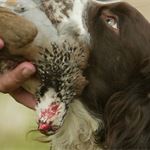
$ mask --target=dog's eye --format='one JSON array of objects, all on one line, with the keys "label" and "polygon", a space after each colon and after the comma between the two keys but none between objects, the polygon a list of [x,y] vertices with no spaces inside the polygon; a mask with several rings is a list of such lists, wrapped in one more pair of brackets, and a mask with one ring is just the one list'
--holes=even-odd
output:
[{"label": "dog's eye", "polygon": [[118,29],[118,23],[116,19],[116,18],[108,16],[105,18],[105,22],[110,26],[115,29]]}]

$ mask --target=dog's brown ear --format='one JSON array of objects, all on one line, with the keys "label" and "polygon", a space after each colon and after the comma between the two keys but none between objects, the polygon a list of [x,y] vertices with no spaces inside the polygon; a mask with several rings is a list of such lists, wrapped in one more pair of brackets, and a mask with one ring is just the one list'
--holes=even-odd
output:
[{"label": "dog's brown ear", "polygon": [[114,94],[109,100],[106,106],[105,112],[106,124],[107,133],[106,138],[106,142],[109,149],[120,149],[124,150],[131,149],[148,149],[150,146],[150,138],[149,134],[150,128],[150,116],[149,118],[150,110],[150,85],[149,87],[150,81],[150,74],[148,74],[143,77],[137,79],[130,85],[125,89],[119,92]]},{"label": "dog's brown ear", "polygon": [[2,7],[0,7],[0,37],[4,40],[5,44],[5,48],[12,51],[9,52],[12,53],[17,53],[17,50],[28,45],[29,44],[33,41],[37,34],[37,29],[35,25],[26,19],[22,17],[17,15],[10,10],[6,8]]}]

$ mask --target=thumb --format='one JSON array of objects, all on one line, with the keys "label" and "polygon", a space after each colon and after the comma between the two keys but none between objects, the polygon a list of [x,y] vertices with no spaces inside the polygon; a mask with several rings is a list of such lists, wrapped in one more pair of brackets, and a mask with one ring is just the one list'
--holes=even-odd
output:
[{"label": "thumb", "polygon": [[0,76],[0,91],[4,93],[8,93],[15,90],[16,89],[22,85],[24,81],[28,79],[30,76],[34,74],[36,70],[35,71],[35,67],[32,64],[28,62],[25,62],[23,63],[18,66],[13,70],[3,74],[3,75]]}]

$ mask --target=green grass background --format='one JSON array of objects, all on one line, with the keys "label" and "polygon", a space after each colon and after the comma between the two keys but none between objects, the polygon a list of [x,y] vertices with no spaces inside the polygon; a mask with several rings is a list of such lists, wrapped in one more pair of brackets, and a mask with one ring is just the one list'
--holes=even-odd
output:
[{"label": "green grass background", "polygon": [[39,134],[35,133],[28,134],[29,132],[30,131],[37,128],[36,121],[36,116],[35,112],[19,104],[9,96],[5,94],[1,94],[0,92],[0,150],[49,150],[49,144],[45,143],[41,143],[33,139],[40,136]]}]

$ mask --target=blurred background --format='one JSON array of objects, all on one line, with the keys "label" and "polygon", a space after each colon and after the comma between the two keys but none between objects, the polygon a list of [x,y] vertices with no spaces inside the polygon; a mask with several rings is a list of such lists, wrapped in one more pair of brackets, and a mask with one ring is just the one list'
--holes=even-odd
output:
[{"label": "blurred background", "polygon": [[137,8],[150,22],[150,0],[122,0],[128,2]]},{"label": "blurred background", "polygon": [[36,120],[35,121],[36,115],[34,111],[27,108],[18,103],[8,95],[6,94],[1,94],[0,92],[0,150],[45,150],[49,150],[48,144],[46,143],[42,143],[36,140],[35,139],[35,138],[43,136],[36,132],[34,132],[28,133],[32,130],[37,129]]},{"label": "blurred background", "polygon": [[[32,134],[28,134],[29,131],[37,128],[35,118],[35,113],[31,110],[19,104],[12,99],[9,95],[0,93],[0,150],[48,150],[48,144],[42,143],[39,142],[34,140],[34,138],[40,136],[36,133],[37,134],[30,133]],[[150,0],[124,0],[134,5],[146,18],[150,20]]]}]

